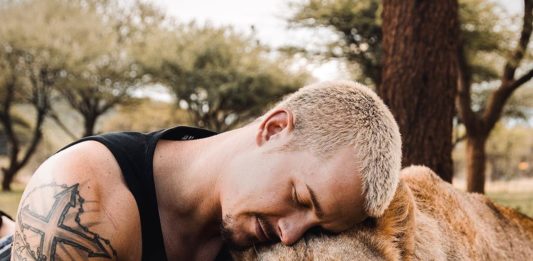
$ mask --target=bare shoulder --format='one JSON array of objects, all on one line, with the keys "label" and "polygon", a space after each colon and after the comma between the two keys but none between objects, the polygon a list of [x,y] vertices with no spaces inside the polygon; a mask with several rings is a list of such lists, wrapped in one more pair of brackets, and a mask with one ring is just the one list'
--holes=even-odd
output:
[{"label": "bare shoulder", "polygon": [[140,260],[140,220],[135,201],[124,182],[119,167],[110,151],[103,145],[95,141],[86,141],[73,146],[52,156],[38,168],[24,191],[17,215],[17,223],[12,255],[12,260]]}]

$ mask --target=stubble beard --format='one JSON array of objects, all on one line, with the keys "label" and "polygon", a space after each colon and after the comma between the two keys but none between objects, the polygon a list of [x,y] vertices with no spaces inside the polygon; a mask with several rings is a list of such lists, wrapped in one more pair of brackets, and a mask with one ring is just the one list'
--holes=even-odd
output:
[{"label": "stubble beard", "polygon": [[232,229],[234,221],[233,217],[229,215],[225,215],[222,220],[220,228],[220,231],[221,237],[224,243],[229,249],[234,250],[241,251],[246,249],[253,245],[253,241],[248,235],[246,238],[246,243],[244,244],[236,242],[235,235],[235,231]]}]

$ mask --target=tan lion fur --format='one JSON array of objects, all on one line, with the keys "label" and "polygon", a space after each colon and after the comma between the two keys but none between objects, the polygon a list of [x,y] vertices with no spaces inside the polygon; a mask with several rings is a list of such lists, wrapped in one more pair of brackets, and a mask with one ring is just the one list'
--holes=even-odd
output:
[{"label": "tan lion fur", "polygon": [[350,230],[339,235],[307,235],[293,246],[289,247],[278,244],[271,246],[254,248],[241,253],[232,253],[236,260],[530,260],[533,256],[533,219],[511,209],[496,205],[483,195],[459,192],[426,167],[413,166],[402,170],[400,183],[391,204],[382,216],[376,219],[370,219]]}]

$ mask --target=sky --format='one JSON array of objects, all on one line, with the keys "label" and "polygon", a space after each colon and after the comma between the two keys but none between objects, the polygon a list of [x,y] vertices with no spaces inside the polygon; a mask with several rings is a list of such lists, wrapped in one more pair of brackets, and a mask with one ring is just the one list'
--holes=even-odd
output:
[{"label": "sky", "polygon": [[[183,22],[195,20],[201,23],[208,22],[214,25],[230,25],[239,30],[245,32],[250,32],[250,27],[254,25],[256,34],[260,41],[273,47],[277,47],[289,44],[295,44],[299,45],[314,34],[324,33],[322,32],[299,32],[287,29],[287,25],[284,18],[290,16],[290,10],[287,5],[292,0],[192,0],[152,0],[170,15]],[[332,80],[348,77],[340,64],[336,62],[327,62],[329,63],[318,64],[310,66],[313,76],[320,80]],[[520,13],[523,8],[523,1],[519,0],[493,0],[505,8],[512,14]]]}]

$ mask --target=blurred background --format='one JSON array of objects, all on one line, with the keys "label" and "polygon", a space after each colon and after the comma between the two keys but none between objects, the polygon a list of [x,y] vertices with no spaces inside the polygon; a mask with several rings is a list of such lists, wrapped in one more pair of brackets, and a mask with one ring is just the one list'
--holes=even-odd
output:
[{"label": "blurred background", "polygon": [[0,0],[0,160],[2,187],[0,194],[0,209],[14,215],[25,185],[38,165],[63,146],[82,137],[107,132],[128,130],[147,132],[178,125],[190,125],[221,131],[237,128],[258,116],[285,95],[308,83],[338,79],[356,80],[374,89],[390,108],[399,124],[403,139],[403,165],[423,164],[432,168],[445,180],[453,183],[458,189],[486,194],[495,201],[533,216],[533,49],[530,38],[533,25],[533,0],[444,0],[440,1],[348,0],[275,0],[271,1],[237,0],[220,1],[210,0],[183,1],[163,0]]}]

